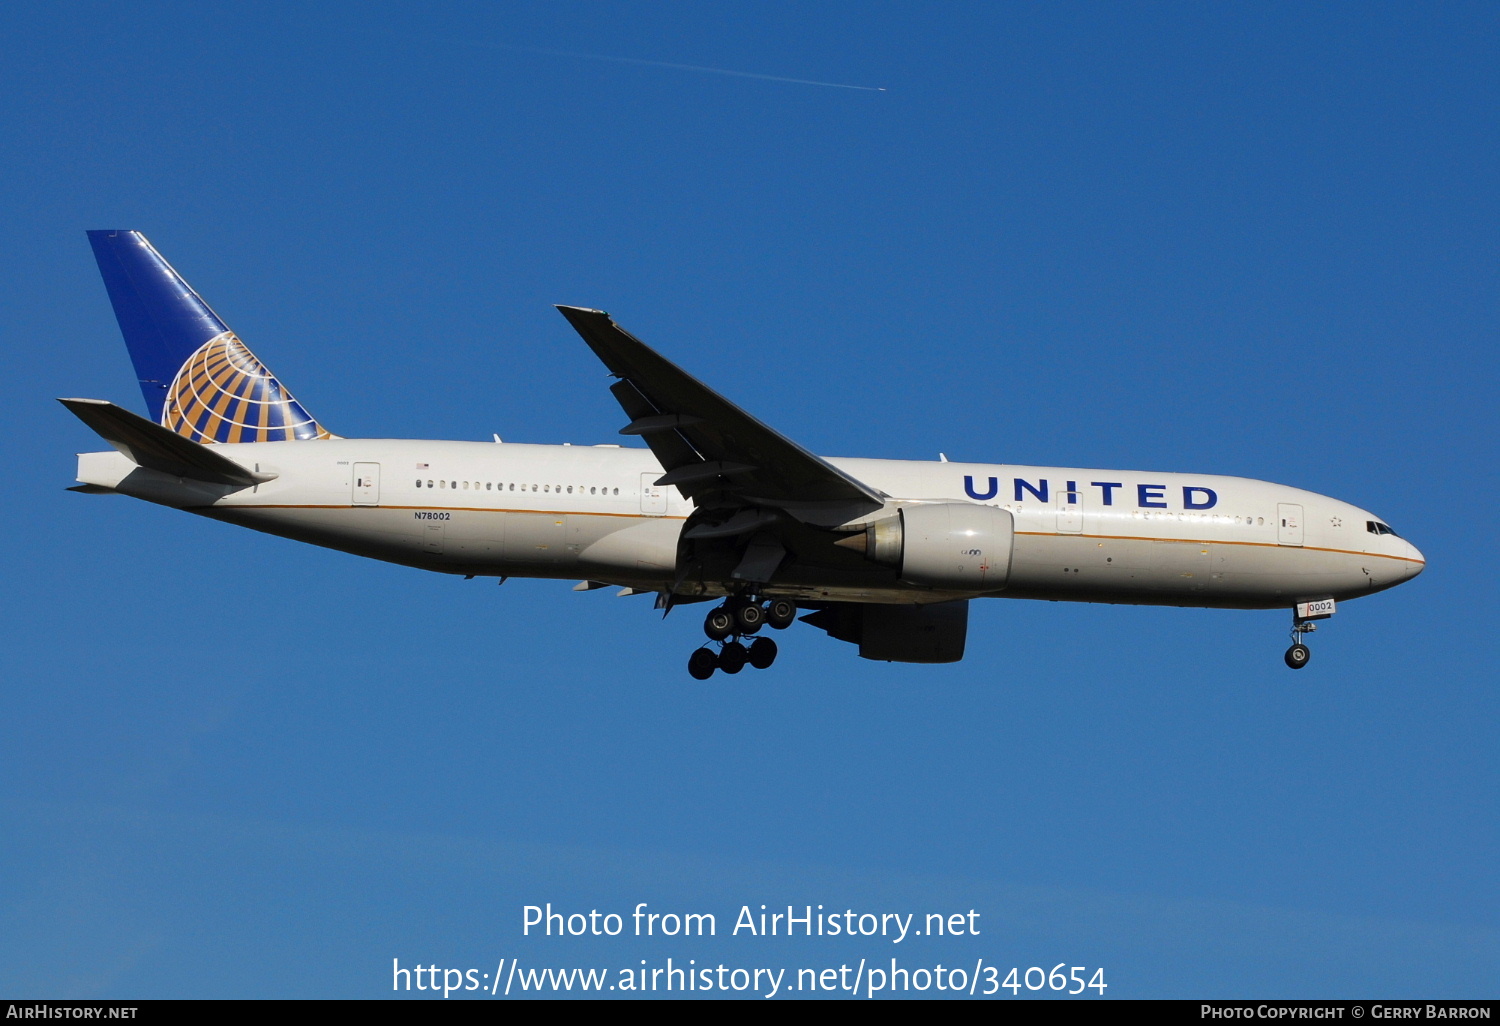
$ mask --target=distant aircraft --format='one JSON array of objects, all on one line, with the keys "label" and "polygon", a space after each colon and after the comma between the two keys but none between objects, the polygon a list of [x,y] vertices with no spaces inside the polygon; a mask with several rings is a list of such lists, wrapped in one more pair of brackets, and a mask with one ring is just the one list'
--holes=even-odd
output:
[{"label": "distant aircraft", "polygon": [[787,629],[798,617],[876,660],[923,663],[961,660],[967,635],[968,599],[994,597],[1292,611],[1288,666],[1301,669],[1311,656],[1302,638],[1344,601],[1396,586],[1423,571],[1423,555],[1371,512],[1312,492],[1238,477],[989,464],[820,458],[741,409],[627,333],[600,310],[557,307],[618,381],[609,388],[629,419],[619,433],[642,438],[648,448],[342,438],[315,420],[138,231],[88,232],[146,401],[149,420],[100,399],[59,400],[114,448],[78,456],[77,492],[122,494],[297,540],[427,570],[472,577],[581,579],[575,591],[615,585],[624,594],[655,594],[657,609],[718,599],[703,624],[710,643],[692,652],[687,669],[697,679],[772,664],[777,647],[761,628]]}]

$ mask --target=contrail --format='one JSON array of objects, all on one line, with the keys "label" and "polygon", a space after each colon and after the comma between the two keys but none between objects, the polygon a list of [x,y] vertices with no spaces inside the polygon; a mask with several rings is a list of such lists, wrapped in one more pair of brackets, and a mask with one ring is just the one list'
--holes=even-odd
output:
[{"label": "contrail", "polygon": [[683,70],[788,83],[864,91],[888,91],[883,87],[877,87],[803,79],[719,68],[617,56],[592,54],[541,48],[506,46],[504,48],[541,54]]},{"label": "contrail", "polygon": [[[797,78],[736,70],[611,55],[605,55],[466,39],[448,38],[440,41],[450,44],[500,50],[656,67],[778,82],[861,91],[885,92],[887,88]],[[409,42],[409,38],[383,28],[377,28],[379,34]]]},{"label": "contrail", "polygon": [[[720,68],[609,55],[604,55],[491,42],[450,38],[443,41],[450,44],[537,54],[665,68],[804,85],[853,90],[885,92],[886,88],[796,78]],[[396,33],[381,29],[380,34],[409,41]]]}]

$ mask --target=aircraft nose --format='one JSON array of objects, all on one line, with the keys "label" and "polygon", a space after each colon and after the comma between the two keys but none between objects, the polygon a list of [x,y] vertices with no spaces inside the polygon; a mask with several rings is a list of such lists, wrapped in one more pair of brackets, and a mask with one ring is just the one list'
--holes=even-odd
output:
[{"label": "aircraft nose", "polygon": [[1420,574],[1425,568],[1425,557],[1415,546],[1408,542],[1406,544],[1408,562],[1405,563],[1405,579],[1410,579]]}]

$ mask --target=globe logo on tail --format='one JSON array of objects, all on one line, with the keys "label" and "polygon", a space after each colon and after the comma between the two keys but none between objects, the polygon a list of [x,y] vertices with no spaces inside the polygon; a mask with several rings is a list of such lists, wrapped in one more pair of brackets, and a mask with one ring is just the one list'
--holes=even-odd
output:
[{"label": "globe logo on tail", "polygon": [[229,330],[210,338],[187,359],[169,387],[160,422],[170,430],[200,443],[224,442],[229,443],[325,439],[336,437],[317,423],[250,350]]}]

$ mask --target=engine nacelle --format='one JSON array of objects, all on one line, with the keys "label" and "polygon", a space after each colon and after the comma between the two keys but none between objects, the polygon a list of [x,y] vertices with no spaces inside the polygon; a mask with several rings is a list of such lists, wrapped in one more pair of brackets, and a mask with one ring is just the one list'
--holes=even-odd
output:
[{"label": "engine nacelle", "polygon": [[875,522],[860,536],[868,559],[898,569],[903,582],[922,586],[957,591],[986,591],[1002,589],[1008,580],[1013,548],[1014,520],[1009,510],[969,503],[937,503],[900,507],[898,515]]}]

